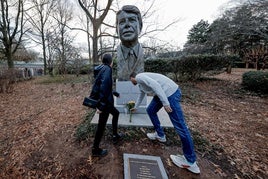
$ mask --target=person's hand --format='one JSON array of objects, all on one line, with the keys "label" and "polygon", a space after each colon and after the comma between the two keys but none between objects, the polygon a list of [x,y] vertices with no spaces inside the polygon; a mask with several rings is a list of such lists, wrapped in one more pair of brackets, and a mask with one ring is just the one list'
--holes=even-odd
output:
[{"label": "person's hand", "polygon": [[172,112],[172,108],[168,105],[169,106],[164,106],[164,108],[167,113],[171,113]]},{"label": "person's hand", "polygon": [[103,112],[102,111],[101,112],[98,108],[96,112],[99,114]]},{"label": "person's hand", "polygon": [[120,93],[119,93],[115,91],[113,93],[114,96],[119,97],[120,97]]},{"label": "person's hand", "polygon": [[132,112],[136,112],[137,109],[135,108],[131,108],[130,111]]}]

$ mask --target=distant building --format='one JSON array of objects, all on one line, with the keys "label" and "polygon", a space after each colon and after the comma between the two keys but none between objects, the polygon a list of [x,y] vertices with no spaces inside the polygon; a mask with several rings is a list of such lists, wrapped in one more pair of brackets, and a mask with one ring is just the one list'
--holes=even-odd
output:
[{"label": "distant building", "polygon": [[26,74],[24,75],[33,76],[40,76],[44,74],[44,63],[42,62],[28,62],[28,63],[21,61],[15,61],[14,63],[14,67],[19,69],[23,69],[24,70]]}]

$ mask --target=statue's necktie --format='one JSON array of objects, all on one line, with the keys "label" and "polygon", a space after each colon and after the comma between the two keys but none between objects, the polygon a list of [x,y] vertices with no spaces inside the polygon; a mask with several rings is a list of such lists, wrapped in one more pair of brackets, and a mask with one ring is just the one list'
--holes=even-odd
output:
[{"label": "statue's necktie", "polygon": [[132,48],[129,52],[128,57],[128,69],[132,71],[133,69],[134,71],[133,67],[134,68],[136,61],[136,60],[133,49]]}]

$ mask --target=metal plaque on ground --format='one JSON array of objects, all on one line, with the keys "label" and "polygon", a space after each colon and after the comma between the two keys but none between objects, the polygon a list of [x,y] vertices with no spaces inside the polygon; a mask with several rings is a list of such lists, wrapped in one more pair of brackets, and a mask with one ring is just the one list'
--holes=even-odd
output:
[{"label": "metal plaque on ground", "polygon": [[123,154],[124,160],[124,179],[168,179],[165,169],[162,162],[161,158],[157,156],[142,155],[132,154]]}]

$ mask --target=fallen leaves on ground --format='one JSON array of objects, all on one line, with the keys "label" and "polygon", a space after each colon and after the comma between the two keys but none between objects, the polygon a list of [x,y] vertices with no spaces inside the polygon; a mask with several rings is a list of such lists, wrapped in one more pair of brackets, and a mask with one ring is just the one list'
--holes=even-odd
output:
[{"label": "fallen leaves on ground", "polygon": [[[62,83],[42,84],[39,78],[19,83],[15,86],[13,93],[0,94],[0,178],[58,178],[84,178],[103,178],[108,177],[123,178],[123,153],[132,153],[161,156],[170,178],[199,178],[186,171],[178,168],[169,160],[169,155],[181,152],[180,146],[164,146],[158,143],[153,143],[146,138],[147,129],[143,128],[139,130],[144,136],[141,140],[133,141],[126,141],[118,146],[114,146],[110,140],[109,136],[105,136],[101,144],[109,149],[109,155],[102,159],[91,158],[90,154],[93,137],[89,138],[85,141],[77,142],[74,136],[77,126],[83,122],[89,110],[80,103],[89,92],[90,86],[89,82],[73,83]],[[210,145],[220,149],[215,151],[215,156],[210,156],[210,151],[198,151],[198,161],[201,168],[201,178],[249,178],[253,177],[267,178],[268,173],[268,145],[266,141],[268,128],[268,98],[241,91],[241,79],[244,69],[234,69],[230,75],[225,73],[212,77],[221,80],[206,80],[199,82],[180,84],[183,94],[182,106],[190,129],[196,131],[206,139]],[[221,158],[227,159],[225,163],[216,163]],[[131,131],[125,133],[131,135]]]}]

